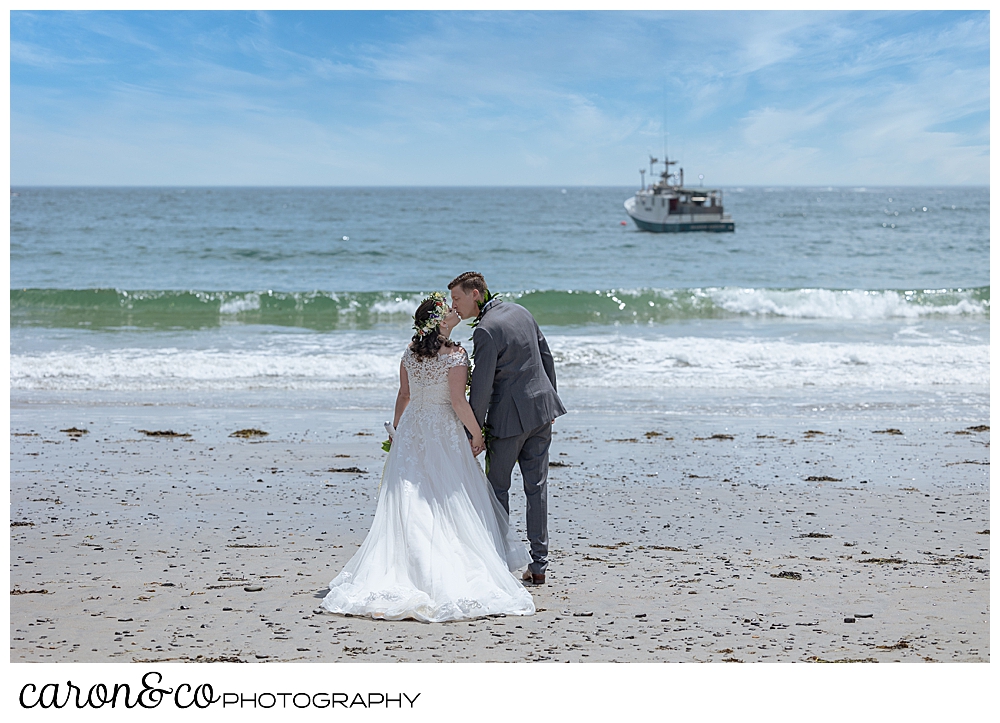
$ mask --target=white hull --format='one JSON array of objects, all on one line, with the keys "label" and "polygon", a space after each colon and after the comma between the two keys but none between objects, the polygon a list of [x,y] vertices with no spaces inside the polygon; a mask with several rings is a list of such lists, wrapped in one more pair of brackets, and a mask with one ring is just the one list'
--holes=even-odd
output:
[{"label": "white hull", "polygon": [[637,203],[636,197],[629,198],[623,203],[626,211],[640,229],[655,232],[719,231],[725,232],[734,230],[734,223],[731,217],[721,211],[713,213],[706,209],[697,213],[671,213],[667,203],[668,199],[663,196],[644,196],[641,203]]}]

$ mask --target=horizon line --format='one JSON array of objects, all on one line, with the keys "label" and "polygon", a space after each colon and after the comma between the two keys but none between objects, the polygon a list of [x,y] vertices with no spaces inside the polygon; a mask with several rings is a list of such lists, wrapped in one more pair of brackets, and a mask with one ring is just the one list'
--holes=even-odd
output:
[{"label": "horizon line", "polygon": [[[447,189],[458,188],[495,189],[499,188],[512,189],[549,189],[634,188],[634,185],[602,184],[522,184],[480,185],[467,184],[459,185],[441,184],[429,185],[385,184],[381,185],[361,184],[332,184],[328,185],[314,184],[269,185],[259,184],[70,184],[10,184],[10,188],[76,189],[81,188],[104,189],[300,189]],[[838,184],[824,183],[802,184],[759,184],[731,183],[712,186],[685,186],[685,188],[702,188],[710,190],[714,188],[813,188],[817,189],[874,188],[989,188],[991,184],[902,184],[862,183]]]}]

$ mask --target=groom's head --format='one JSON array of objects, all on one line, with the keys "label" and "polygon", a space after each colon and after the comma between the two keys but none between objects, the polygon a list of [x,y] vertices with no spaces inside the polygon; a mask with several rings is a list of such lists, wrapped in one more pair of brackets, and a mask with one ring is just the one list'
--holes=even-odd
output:
[{"label": "groom's head", "polygon": [[487,287],[484,277],[479,272],[465,272],[454,279],[448,286],[451,293],[453,307],[463,319],[476,317],[479,313],[479,305],[487,295]]}]

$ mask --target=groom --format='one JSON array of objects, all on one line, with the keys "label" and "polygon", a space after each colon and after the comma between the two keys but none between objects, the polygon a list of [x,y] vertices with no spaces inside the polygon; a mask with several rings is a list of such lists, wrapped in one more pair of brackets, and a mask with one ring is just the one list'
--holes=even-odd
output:
[{"label": "groom", "polygon": [[475,272],[465,272],[449,283],[454,308],[463,319],[475,317],[473,368],[469,401],[478,423],[488,425],[490,436],[488,442],[489,466],[488,477],[497,498],[508,512],[511,475],[515,461],[520,465],[526,499],[527,532],[532,560],[521,579],[543,585],[548,562],[547,491],[548,455],[554,418],[567,412],[556,392],[556,380],[553,359],[546,341],[532,315],[522,306],[491,297],[483,276]]}]

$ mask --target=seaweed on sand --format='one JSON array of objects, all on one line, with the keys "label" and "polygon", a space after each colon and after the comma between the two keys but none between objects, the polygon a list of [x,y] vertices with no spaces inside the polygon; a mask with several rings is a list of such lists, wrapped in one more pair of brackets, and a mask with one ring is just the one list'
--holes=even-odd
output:
[{"label": "seaweed on sand", "polygon": [[255,428],[247,428],[238,430],[229,435],[230,437],[243,438],[250,438],[268,436],[268,432]]},{"label": "seaweed on sand", "polygon": [[171,430],[153,430],[155,431],[140,429],[139,432],[149,437],[168,438],[184,438],[193,436],[189,433],[177,433]]}]

